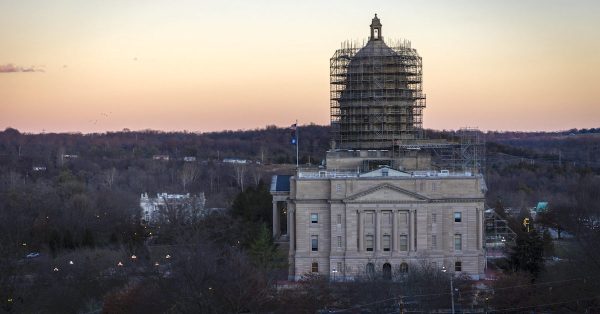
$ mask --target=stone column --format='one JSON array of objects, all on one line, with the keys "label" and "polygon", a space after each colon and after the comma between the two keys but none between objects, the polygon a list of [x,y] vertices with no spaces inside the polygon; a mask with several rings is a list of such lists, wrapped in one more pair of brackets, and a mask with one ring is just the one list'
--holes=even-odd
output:
[{"label": "stone column", "polygon": [[287,211],[287,223],[288,221],[287,229],[289,244],[288,263],[289,261],[288,272],[288,280],[296,280],[295,255],[295,205],[288,202],[287,205],[288,206]]},{"label": "stone column", "polygon": [[415,217],[416,215],[415,210],[411,209],[410,211],[409,209],[409,251],[414,251],[416,250],[415,243],[416,234]]},{"label": "stone column", "polygon": [[280,218],[279,211],[277,205],[278,202],[275,200],[273,200],[273,212],[272,210],[273,216],[273,238],[276,239],[277,239],[280,233]]},{"label": "stone column", "polygon": [[358,228],[358,248],[359,252],[365,251],[364,250],[364,226],[362,210],[358,210],[357,212]]},{"label": "stone column", "polygon": [[380,252],[381,250],[381,229],[380,214],[380,210],[376,210],[375,213],[375,248],[376,252]]},{"label": "stone column", "polygon": [[288,207],[288,229],[289,243],[290,255],[294,255],[295,251],[295,205]]},{"label": "stone column", "polygon": [[417,215],[416,210],[413,210],[413,218],[414,236],[414,251],[417,251],[418,247],[418,219]]},{"label": "stone column", "polygon": [[398,218],[396,209],[395,211],[394,209],[392,215],[393,215],[392,228],[392,252],[394,252],[398,251],[398,246],[399,238],[397,222]]},{"label": "stone column", "polygon": [[484,234],[484,210],[482,209],[478,209],[477,211],[478,213],[478,217],[477,217],[479,224],[478,228],[479,226],[477,241],[478,246],[476,250],[481,251],[483,246]]},{"label": "stone column", "polygon": [[413,249],[413,244],[412,237],[413,239],[412,230],[413,229],[412,222],[412,210],[408,210],[408,236],[407,234],[408,240],[408,250],[410,253]]}]

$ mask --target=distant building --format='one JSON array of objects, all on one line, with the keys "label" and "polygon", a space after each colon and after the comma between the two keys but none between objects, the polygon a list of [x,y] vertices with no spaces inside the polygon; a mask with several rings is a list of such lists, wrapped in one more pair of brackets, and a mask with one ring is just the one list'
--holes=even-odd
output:
[{"label": "distant building", "polygon": [[207,214],[205,211],[205,197],[203,192],[197,195],[183,194],[175,194],[159,193],[154,197],[149,197],[147,193],[142,193],[140,200],[140,206],[142,210],[142,222],[148,224],[177,223],[188,223],[202,217]]},{"label": "distant building", "polygon": [[182,159],[186,162],[194,162],[196,161],[196,157],[192,156],[187,156]]},{"label": "distant building", "polygon": [[548,207],[548,202],[542,201],[540,202],[538,202],[538,203],[534,209],[536,213],[542,213],[547,211]]},{"label": "distant building", "polygon": [[153,159],[154,160],[169,161],[170,159],[169,155],[155,155],[152,157]]},{"label": "distant building", "polygon": [[250,161],[245,159],[231,158],[225,158],[224,160],[223,158],[223,163],[241,164],[246,164],[250,163]]}]

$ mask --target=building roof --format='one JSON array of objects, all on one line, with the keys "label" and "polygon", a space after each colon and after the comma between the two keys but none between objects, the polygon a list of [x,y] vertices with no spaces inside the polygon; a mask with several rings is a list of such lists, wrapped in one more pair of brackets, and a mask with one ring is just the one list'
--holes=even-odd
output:
[{"label": "building roof", "polygon": [[383,167],[369,172],[360,174],[360,177],[411,177],[412,175],[413,174],[407,172],[395,170],[388,167]]},{"label": "building roof", "polygon": [[371,40],[353,56],[353,62],[357,59],[370,57],[393,56],[397,56],[397,53],[392,49],[382,40]]},{"label": "building roof", "polygon": [[271,188],[271,192],[289,192],[290,190],[290,181],[291,175],[275,175],[272,177]]},{"label": "building roof", "polygon": [[536,205],[535,211],[539,213],[539,212],[543,212],[547,210],[548,204],[548,202],[538,202],[537,207]]}]

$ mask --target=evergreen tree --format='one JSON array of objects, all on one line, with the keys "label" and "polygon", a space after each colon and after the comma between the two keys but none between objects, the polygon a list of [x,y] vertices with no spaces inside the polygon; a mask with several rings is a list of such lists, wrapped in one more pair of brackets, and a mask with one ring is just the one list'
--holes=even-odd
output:
[{"label": "evergreen tree", "polygon": [[256,187],[251,187],[239,193],[233,201],[232,208],[233,215],[242,218],[243,220],[251,222],[264,223],[269,227],[272,225],[272,197],[270,194],[268,187],[264,182],[260,181]]},{"label": "evergreen tree", "polygon": [[535,279],[539,275],[544,268],[543,259],[544,247],[544,243],[538,232],[534,229],[529,232],[525,232],[519,235],[516,240],[516,244],[510,257],[510,261],[513,271],[517,272],[520,271],[525,271],[530,273]]},{"label": "evergreen tree", "polygon": [[544,255],[544,256],[548,257],[554,255],[554,245],[553,240],[550,233],[547,228],[545,229],[542,236]]},{"label": "evergreen tree", "polygon": [[283,256],[279,252],[275,244],[273,243],[272,238],[265,224],[262,224],[255,239],[251,244],[248,251],[252,261],[256,267],[265,271],[283,267]]}]

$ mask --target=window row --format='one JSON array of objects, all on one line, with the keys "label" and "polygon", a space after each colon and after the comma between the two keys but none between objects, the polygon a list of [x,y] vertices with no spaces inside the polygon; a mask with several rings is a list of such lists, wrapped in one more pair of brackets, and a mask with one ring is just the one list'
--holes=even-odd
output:
[{"label": "window row", "polygon": [[[462,213],[460,212],[454,212],[453,214],[454,222],[458,223],[462,222]],[[431,216],[431,223],[437,223],[437,213],[432,213]]]},{"label": "window row", "polygon": [[[374,235],[365,235],[365,250],[370,252],[374,250],[375,243],[374,242]],[[391,250],[391,235],[382,235],[382,250],[386,252]],[[408,235],[400,235],[398,244],[400,251],[408,251]],[[462,234],[454,234],[454,251],[461,251],[463,247],[462,244]],[[318,235],[311,235],[311,251],[315,252],[318,251],[319,246]],[[431,249],[438,249],[437,239],[437,235],[431,235]],[[342,236],[337,236],[336,239],[337,247],[342,249],[343,245],[343,241]]]},{"label": "window row", "polygon": [[[336,265],[338,267],[334,267],[332,270],[335,276],[336,273],[340,273],[343,271],[342,267],[342,262],[337,262]],[[311,267],[311,272],[316,273],[320,272],[319,271],[319,266],[318,262],[312,262]]]},{"label": "window row", "polygon": [[[319,221],[319,217],[318,213],[311,213],[310,216],[310,220],[311,224],[317,224]],[[337,224],[340,225],[342,224],[342,216],[341,214],[337,214],[336,221]]]},{"label": "window row", "polygon": [[[381,212],[382,219],[381,221],[383,224],[392,225],[393,216],[391,212]],[[364,223],[374,225],[375,223],[375,217],[374,213],[370,212],[365,212]],[[313,225],[319,222],[318,213],[310,213],[310,221]],[[454,212],[453,217],[456,223],[462,222],[462,212]],[[408,224],[408,213],[400,213],[400,223]],[[437,223],[437,214],[432,212],[431,217],[431,223]],[[337,213],[336,222],[340,226],[342,222],[342,215]]]},{"label": "window row", "polygon": [[[454,250],[457,251],[461,251],[462,249],[462,235],[460,234],[455,234],[454,237]],[[431,249],[438,249],[437,239],[437,235],[431,235]]]},{"label": "window row", "polygon": [[[374,251],[374,235],[365,235],[365,251]],[[382,251],[391,251],[391,235],[382,235]],[[399,251],[408,251],[408,235],[399,235]]]},{"label": "window row", "polygon": [[[391,278],[391,270],[392,272],[391,264],[387,263],[384,263],[382,269],[384,278]],[[375,275],[375,266],[372,262],[368,262],[365,268],[367,275]],[[407,263],[404,262],[399,265],[399,272],[402,274],[408,273],[409,267]],[[462,272],[462,261],[455,261],[454,266],[454,272]],[[312,262],[311,267],[311,272],[315,273],[319,273],[319,266],[318,262]],[[342,272],[342,263],[337,261],[337,267],[332,270],[333,274],[337,273]],[[437,268],[437,263],[433,262],[432,264],[434,268]]]},{"label": "window row", "polygon": [[[390,263],[384,263],[382,267],[382,274],[384,279],[388,279],[388,280],[392,278],[392,267]],[[366,264],[365,271],[367,276],[374,276],[375,274],[375,265],[370,262]],[[404,262],[399,265],[398,271],[399,269],[400,274],[404,274],[408,273],[408,264]]]}]

